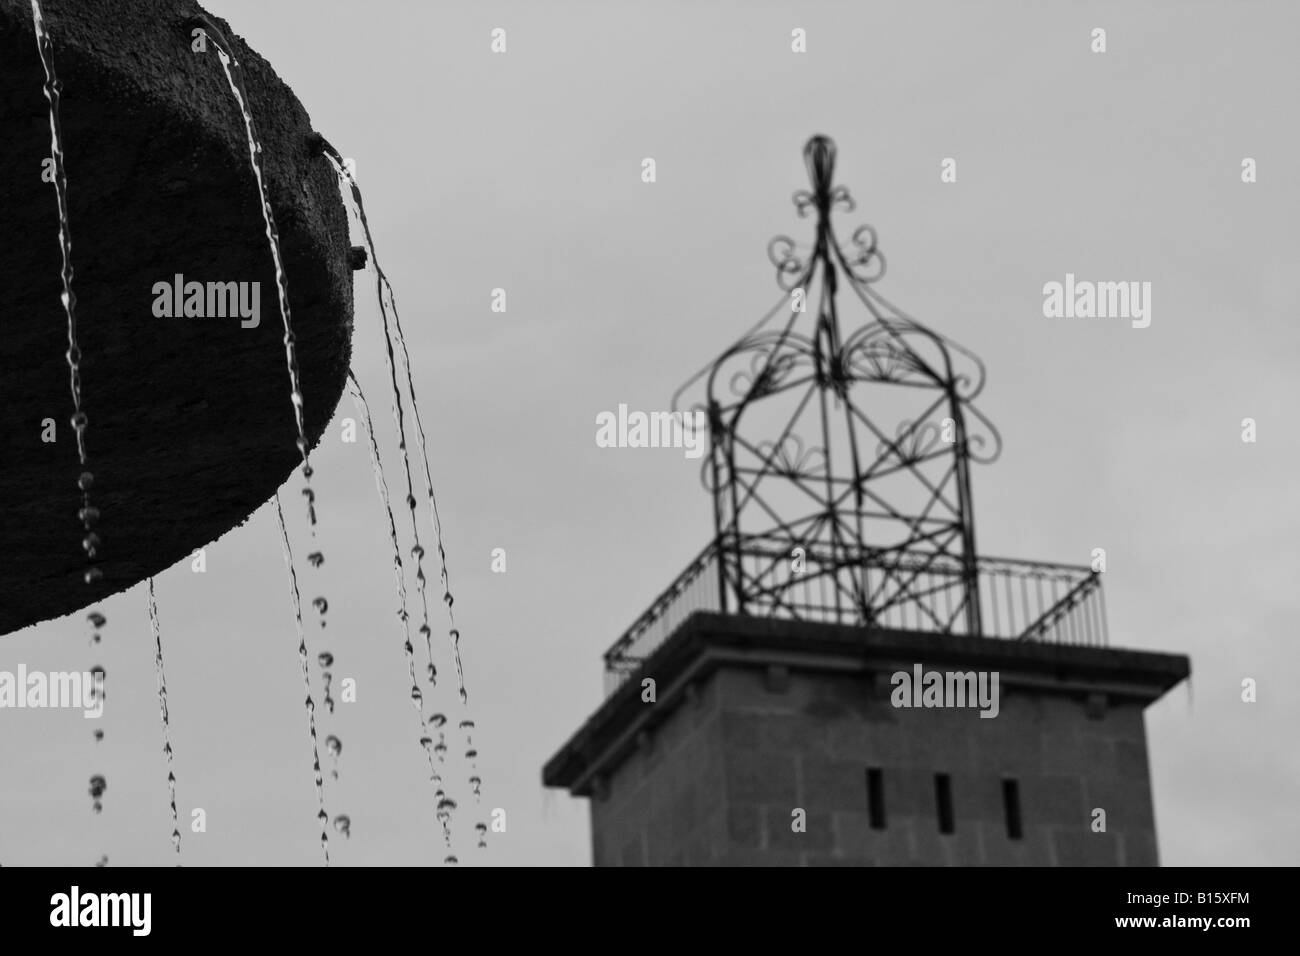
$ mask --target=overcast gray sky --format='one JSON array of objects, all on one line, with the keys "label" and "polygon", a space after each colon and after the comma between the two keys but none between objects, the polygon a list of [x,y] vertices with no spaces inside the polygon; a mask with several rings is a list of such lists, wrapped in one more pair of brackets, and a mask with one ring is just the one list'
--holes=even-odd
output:
[{"label": "overcast gray sky", "polygon": [[[1082,564],[1102,546],[1112,645],[1191,654],[1194,678],[1147,712],[1160,850],[1166,865],[1300,862],[1296,605],[1297,559],[1297,251],[1296,7],[1282,3],[544,3],[208,0],[296,91],[317,126],[357,167],[382,257],[404,311],[442,511],[484,783],[480,807],[460,792],[463,824],[504,807],[509,825],[484,852],[459,839],[463,864],[589,864],[586,803],[541,788],[540,766],[601,701],[599,655],[706,542],[712,515],[694,463],[677,451],[597,449],[594,416],[605,409],[664,409],[674,388],[757,319],[779,294],[764,247],[774,233],[808,237],[789,195],[807,184],[799,151],[813,132],[838,140],[838,176],[859,204],[838,226],[875,225],[890,268],[877,289],[908,312],[983,356],[990,378],[980,405],[1002,431],[1004,456],[972,478],[982,552]],[[265,510],[208,549],[206,575],[180,565],[158,577],[181,811],[205,809],[208,833],[183,832],[186,864],[317,864],[320,855],[296,648],[273,511]],[[345,746],[329,812],[351,815],[353,837],[334,844],[335,864],[436,864],[443,856],[416,737],[394,608],[388,538],[363,443],[342,444],[335,422],[315,458],[337,678],[357,679],[359,703],[339,707],[333,727]],[[99,755],[78,712],[0,713],[0,863],[168,864],[170,824],[142,587],[104,605],[109,698]],[[1152,282],[1152,324],[1043,318],[1041,286],[1065,276]],[[0,669],[83,669],[89,628],[81,613],[0,639]],[[395,449],[370,273],[358,276],[355,360],[387,448]],[[92,817],[85,781],[96,770],[108,776],[104,817]],[[507,29],[507,53],[490,53],[491,28]],[[942,158],[958,160],[958,182],[940,183]],[[1259,681],[1258,703],[1239,701],[1244,677]],[[1241,183],[1242,158],[1258,161],[1258,183]],[[1092,28],[1107,29],[1107,53],[1090,52]],[[1257,419],[1258,443],[1241,442],[1242,418]],[[507,573],[490,573],[492,549],[506,549]],[[793,28],[807,30],[807,53],[790,52]],[[489,311],[495,287],[507,289],[507,313]],[[640,182],[644,157],[656,159],[658,182]]]}]

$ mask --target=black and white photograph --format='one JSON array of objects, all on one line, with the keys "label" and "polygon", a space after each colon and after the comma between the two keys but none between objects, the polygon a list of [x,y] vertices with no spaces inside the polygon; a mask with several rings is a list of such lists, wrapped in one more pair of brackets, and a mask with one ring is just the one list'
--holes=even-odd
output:
[{"label": "black and white photograph", "polygon": [[[481,881],[464,869],[889,867],[870,900],[901,912],[924,892],[962,897],[994,927],[1232,945],[1267,924],[1268,873],[1300,864],[1300,650],[1296,628],[1300,574],[1300,302],[1295,279],[1300,247],[1299,6],[1280,0],[1122,2],[995,0],[0,0],[0,924],[19,930],[194,942],[199,920],[284,919],[312,901],[321,933],[416,877],[428,907],[516,891],[548,922],[597,896],[591,887]],[[242,883],[253,896],[216,918],[198,895]]]}]

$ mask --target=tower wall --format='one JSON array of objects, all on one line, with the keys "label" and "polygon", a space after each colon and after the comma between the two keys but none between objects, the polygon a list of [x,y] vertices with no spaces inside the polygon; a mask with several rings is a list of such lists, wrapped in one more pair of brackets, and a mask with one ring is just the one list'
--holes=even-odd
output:
[{"label": "tower wall", "polygon": [[[1134,700],[1090,710],[1087,700],[1017,689],[1002,694],[997,718],[980,718],[976,710],[895,708],[890,704],[888,681],[857,676],[795,672],[781,685],[760,668],[723,667],[706,681],[695,703],[683,702],[649,740],[608,776],[608,795],[591,803],[595,865],[1104,865],[1152,866],[1158,863],[1142,709]],[[935,774],[950,776],[953,833],[940,833]],[[871,827],[867,769],[880,771],[884,827]],[[1022,836],[1009,837],[1003,780],[1017,783]],[[806,831],[792,830],[794,809],[806,811]],[[1105,810],[1105,832],[1093,831],[1094,808]]]},{"label": "tower wall", "polygon": [[[937,640],[925,635],[883,635],[846,628],[699,615],[614,696],[547,768],[547,782],[590,797],[595,865],[921,865],[1154,866],[1159,863],[1142,709],[1188,672],[1185,657],[1103,649],[1057,647],[981,639]],[[890,675],[918,663],[927,671],[998,671],[998,716],[982,719],[978,707],[894,707]],[[952,832],[941,832],[937,774],[948,776]],[[1020,834],[1009,833],[1006,780],[1015,782]],[[867,772],[878,770],[883,819],[873,820]],[[657,701],[644,702],[640,681],[646,675],[656,675]],[[785,648],[811,644],[816,653],[795,656]],[[792,826],[796,809],[804,812],[802,833]],[[1096,810],[1105,811],[1105,830],[1096,829]]]},{"label": "tower wall", "polygon": [[591,800],[593,863],[597,866],[681,865],[696,866],[716,863],[728,850],[728,811],[724,746],[715,681],[707,680],[689,700],[683,698],[659,727],[646,735],[624,761],[596,788]]}]

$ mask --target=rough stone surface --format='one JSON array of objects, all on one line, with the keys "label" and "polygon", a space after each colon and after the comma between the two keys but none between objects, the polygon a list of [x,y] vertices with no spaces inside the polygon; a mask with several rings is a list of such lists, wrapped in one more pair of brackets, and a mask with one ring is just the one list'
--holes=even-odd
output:
[{"label": "rough stone surface", "polygon": [[[191,52],[188,22],[201,8],[189,0],[48,0],[44,5],[61,81],[83,389],[94,504],[100,511],[102,585],[84,584],[76,452],[62,308],[55,191],[40,175],[49,150],[48,113],[29,0],[0,0],[0,310],[0,634],[84,607],[168,567],[243,522],[285,482],[299,461],[274,278],[241,118],[213,47],[205,54]],[[309,439],[314,446],[342,394],[350,355],[352,296],[347,217],[330,163],[309,148],[311,125],[305,110],[285,84],[216,17],[246,69],[250,98],[264,146],[269,191],[285,253]],[[179,273],[189,281],[260,282],[260,326],[242,329],[238,318],[154,318],[152,286]],[[43,419],[57,422],[57,442],[41,442]],[[285,507],[302,507],[296,491]]]}]

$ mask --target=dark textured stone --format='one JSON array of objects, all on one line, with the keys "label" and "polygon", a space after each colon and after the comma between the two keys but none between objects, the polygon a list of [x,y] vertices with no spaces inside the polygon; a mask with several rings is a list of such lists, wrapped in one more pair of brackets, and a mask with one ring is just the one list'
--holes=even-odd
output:
[{"label": "dark textured stone", "polygon": [[[4,441],[0,471],[0,633],[77,610],[161,571],[243,522],[287,480],[298,461],[274,276],[240,115],[215,52],[192,53],[187,23],[201,8],[189,0],[77,0],[44,4],[63,92],[64,129],[88,449],[100,522],[102,584],[84,585],[76,453],[62,308],[55,190],[40,177],[50,147],[47,107],[29,0],[0,0],[0,238],[4,256],[0,279],[0,430]],[[352,289],[347,217],[332,168],[310,145],[311,127],[306,111],[269,65],[225,29],[245,69],[286,262],[309,440],[315,445],[341,396],[350,356]],[[245,330],[236,319],[155,319],[152,286],[179,273],[188,281],[261,282],[260,326]],[[57,443],[41,443],[41,421],[57,422]],[[303,507],[296,492],[286,507]]]},{"label": "dark textured stone", "polygon": [[739,848],[758,849],[762,847],[762,807],[752,804],[731,804],[727,810],[728,834],[732,845]]}]

